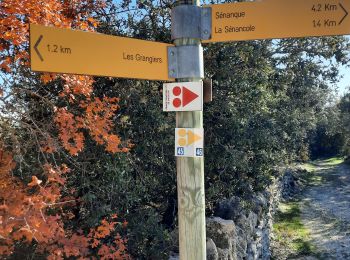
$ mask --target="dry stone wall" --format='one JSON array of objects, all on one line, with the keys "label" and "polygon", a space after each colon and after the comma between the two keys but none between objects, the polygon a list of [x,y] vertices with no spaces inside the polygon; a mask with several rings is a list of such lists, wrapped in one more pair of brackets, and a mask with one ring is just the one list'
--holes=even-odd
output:
[{"label": "dry stone wall", "polygon": [[[254,194],[253,192],[250,197],[243,200],[235,196],[224,200],[217,205],[214,216],[206,219],[207,243],[207,260],[252,260],[259,259],[266,260],[271,258],[270,242],[271,240],[271,233],[273,222],[273,216],[277,210],[280,199],[288,199],[298,192],[299,182],[293,170],[287,168],[280,178],[275,179],[266,191]],[[178,259],[177,254],[172,254],[169,260],[174,260]],[[177,238],[177,231],[175,235]]]},{"label": "dry stone wall", "polygon": [[242,200],[238,197],[232,197],[219,203],[215,212],[215,217],[207,218],[207,260],[233,260],[244,259],[248,260],[263,259],[271,259],[270,243],[273,220],[273,216],[281,199],[291,197],[298,190],[298,181],[292,170],[289,169],[284,172],[283,176],[275,180],[271,186],[266,191],[252,195],[249,199]]}]

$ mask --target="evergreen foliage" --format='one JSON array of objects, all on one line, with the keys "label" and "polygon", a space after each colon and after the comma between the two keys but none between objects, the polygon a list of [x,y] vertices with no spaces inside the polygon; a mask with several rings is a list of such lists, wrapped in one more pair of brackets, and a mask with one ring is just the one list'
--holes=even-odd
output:
[{"label": "evergreen foliage", "polygon": [[[264,190],[276,172],[274,168],[297,160],[307,160],[309,156],[309,145],[312,139],[311,154],[315,156],[339,154],[340,150],[350,157],[350,94],[345,95],[336,107],[329,106],[332,88],[338,79],[338,66],[349,62],[349,41],[343,37],[323,37],[317,38],[271,40],[208,44],[204,46],[205,68],[206,77],[213,79],[213,102],[204,106],[205,150],[205,178],[207,215],[211,215],[217,202],[233,195],[248,197],[252,192]],[[124,79],[96,78],[91,95],[95,97],[119,98],[119,109],[113,117],[113,131],[123,140],[130,140],[133,146],[128,153],[110,154],[90,136],[84,139],[85,148],[74,155],[61,148],[48,155],[38,148],[42,140],[47,141],[42,133],[47,133],[59,140],[60,130],[53,124],[55,112],[48,100],[58,107],[68,107],[75,116],[82,112],[82,108],[68,100],[59,99],[58,95],[64,88],[64,80],[57,78],[46,83],[40,81],[39,75],[31,72],[24,66],[18,66],[11,76],[16,79],[0,86],[7,93],[21,86],[25,91],[15,93],[12,101],[21,108],[10,120],[6,117],[0,118],[0,140],[15,153],[16,168],[13,173],[24,183],[30,182],[33,175],[45,178],[44,174],[39,174],[44,161],[56,165],[67,164],[71,171],[62,193],[71,196],[71,190],[78,200],[76,204],[60,208],[62,212],[72,211],[75,217],[65,219],[64,225],[75,230],[82,229],[87,233],[108,216],[117,213],[119,218],[128,220],[128,227],[118,232],[128,237],[127,250],[135,259],[166,259],[172,247],[171,233],[176,226],[177,204],[176,176],[174,155],[174,138],[175,114],[162,112],[162,82],[141,81]],[[110,0],[105,6],[94,11],[94,19],[99,22],[97,31],[102,33],[170,43],[170,15],[171,1],[138,1],[136,7],[129,0],[116,3]],[[0,115],[12,111],[0,101]],[[82,134],[87,135],[88,129],[84,129]]]}]

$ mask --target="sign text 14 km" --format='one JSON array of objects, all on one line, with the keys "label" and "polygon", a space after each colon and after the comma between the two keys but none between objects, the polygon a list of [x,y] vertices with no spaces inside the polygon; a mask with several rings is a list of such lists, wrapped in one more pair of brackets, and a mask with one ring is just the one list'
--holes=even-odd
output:
[{"label": "sign text 14 km", "polygon": [[205,42],[239,41],[242,40],[267,39],[296,37],[317,36],[345,35],[350,33],[350,18],[348,14],[350,7],[350,0],[320,0],[316,1],[304,0],[290,0],[286,1],[276,0],[263,0],[255,2],[243,2],[211,5],[212,11],[212,38]]}]

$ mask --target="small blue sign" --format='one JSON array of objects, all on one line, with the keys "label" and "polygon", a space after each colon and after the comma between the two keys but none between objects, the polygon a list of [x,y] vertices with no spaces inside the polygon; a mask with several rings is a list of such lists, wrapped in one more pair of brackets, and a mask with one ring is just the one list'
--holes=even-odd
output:
[{"label": "small blue sign", "polygon": [[196,156],[203,156],[203,149],[201,148],[196,148]]},{"label": "small blue sign", "polygon": [[184,147],[178,147],[177,150],[177,155],[184,155]]}]

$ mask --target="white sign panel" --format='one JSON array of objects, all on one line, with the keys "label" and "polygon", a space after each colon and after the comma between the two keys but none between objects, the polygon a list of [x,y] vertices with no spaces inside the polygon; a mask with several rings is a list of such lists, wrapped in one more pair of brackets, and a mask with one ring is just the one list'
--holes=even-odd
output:
[{"label": "white sign panel", "polygon": [[204,133],[203,128],[175,128],[175,156],[180,157],[203,157],[204,153],[203,146],[203,139]]},{"label": "white sign panel", "polygon": [[178,82],[176,83],[167,83],[163,84],[163,111],[203,111],[203,82]]}]

